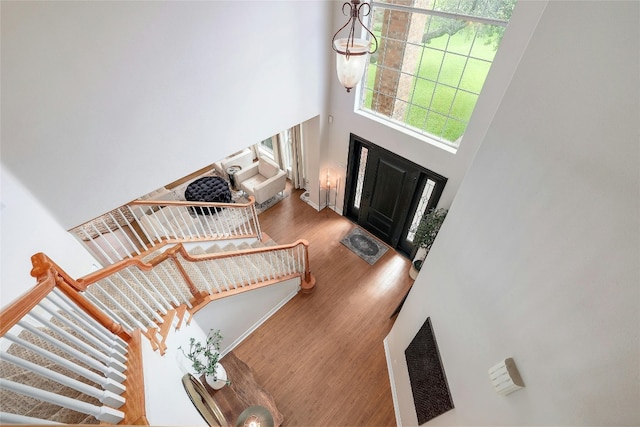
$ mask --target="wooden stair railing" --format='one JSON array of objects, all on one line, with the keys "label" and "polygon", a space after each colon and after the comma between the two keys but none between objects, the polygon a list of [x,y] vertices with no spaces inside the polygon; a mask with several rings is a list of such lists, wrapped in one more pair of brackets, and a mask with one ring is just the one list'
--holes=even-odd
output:
[{"label": "wooden stair railing", "polygon": [[250,195],[248,203],[218,203],[171,201],[150,201],[136,200],[69,230],[104,266],[109,265],[124,259],[143,255],[166,243],[197,242],[246,238],[262,239],[254,198]]},{"label": "wooden stair railing", "polygon": [[[32,256],[32,276],[37,279],[37,285],[0,313],[0,339],[2,343],[0,355],[3,376],[0,380],[0,390],[3,407],[0,416],[0,423],[22,423],[41,424],[51,420],[41,418],[33,414],[66,414],[70,423],[95,422],[133,424],[148,424],[145,413],[140,333],[129,333],[85,299],[77,295],[78,284],[43,253]],[[18,404],[25,397],[30,404]],[[20,413],[19,408],[27,408],[26,413]],[[46,390],[53,385],[55,390]]]},{"label": "wooden stair railing", "polygon": [[315,285],[315,279],[309,268],[308,242],[303,239],[291,244],[271,246],[220,253],[190,254],[181,243],[145,261],[138,258],[126,259],[76,280],[75,290],[89,300],[127,330],[140,329],[149,340],[153,348],[163,353],[166,349],[165,340],[175,315],[181,323],[186,315],[190,317],[211,301],[299,277],[302,292],[311,292]]}]

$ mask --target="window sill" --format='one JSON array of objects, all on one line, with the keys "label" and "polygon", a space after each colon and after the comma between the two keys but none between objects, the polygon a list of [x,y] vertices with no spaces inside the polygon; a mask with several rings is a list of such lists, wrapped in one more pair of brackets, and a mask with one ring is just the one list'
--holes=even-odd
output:
[{"label": "window sill", "polygon": [[449,153],[453,154],[457,153],[458,148],[420,133],[410,130],[405,127],[395,123],[387,118],[367,111],[356,109],[355,113],[378,123],[389,127],[397,131],[441,149]]}]

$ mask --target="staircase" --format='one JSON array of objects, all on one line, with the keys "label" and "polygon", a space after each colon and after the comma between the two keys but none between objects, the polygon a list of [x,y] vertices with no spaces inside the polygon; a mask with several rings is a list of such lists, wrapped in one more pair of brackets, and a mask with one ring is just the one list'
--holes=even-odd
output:
[{"label": "staircase", "polygon": [[[210,215],[203,219],[198,216],[182,217],[192,228],[192,234],[164,225],[167,235],[154,238],[146,233],[133,252],[120,251],[109,243],[113,253],[124,253],[104,268],[79,279],[73,279],[43,254],[34,254],[32,274],[39,282],[28,294],[0,313],[0,400],[2,404],[0,423],[21,424],[86,424],[97,423],[146,424],[140,344],[141,337],[146,337],[154,350],[163,355],[166,350],[166,339],[173,326],[177,328],[211,301],[292,279],[299,279],[302,292],[312,292],[316,282],[309,270],[308,242],[302,240],[286,245],[279,245],[260,232],[253,204],[239,208],[240,215],[233,214],[235,207],[225,206],[226,217]],[[125,224],[116,220],[99,230],[93,225],[94,234],[89,241],[98,240],[118,229],[130,238],[137,223],[133,221]],[[221,218],[226,225],[233,223],[228,218],[238,218],[236,228],[218,228],[218,232],[194,234],[196,230],[211,230]],[[200,204],[199,208],[215,212],[218,204]],[[176,215],[176,208],[189,210],[184,206],[165,206],[166,211]],[[144,215],[153,215],[161,209],[155,209]]]}]

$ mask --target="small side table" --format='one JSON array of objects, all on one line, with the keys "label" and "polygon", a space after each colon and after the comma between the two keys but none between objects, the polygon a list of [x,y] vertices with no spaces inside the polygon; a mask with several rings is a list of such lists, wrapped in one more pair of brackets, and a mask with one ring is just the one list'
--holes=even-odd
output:
[{"label": "small side table", "polygon": [[226,169],[226,172],[229,178],[229,181],[232,189],[236,191],[238,190],[236,181],[235,176],[236,173],[240,171],[242,167],[238,165],[232,165]]}]

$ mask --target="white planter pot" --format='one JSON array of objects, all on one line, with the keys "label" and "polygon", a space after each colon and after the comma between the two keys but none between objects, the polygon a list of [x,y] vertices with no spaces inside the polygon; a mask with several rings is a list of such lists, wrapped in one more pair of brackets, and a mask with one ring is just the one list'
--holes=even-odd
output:
[{"label": "white planter pot", "polygon": [[220,389],[226,385],[228,379],[226,371],[222,364],[218,363],[216,365],[216,372],[215,376],[207,374],[205,375],[205,379],[208,385],[216,390]]}]

